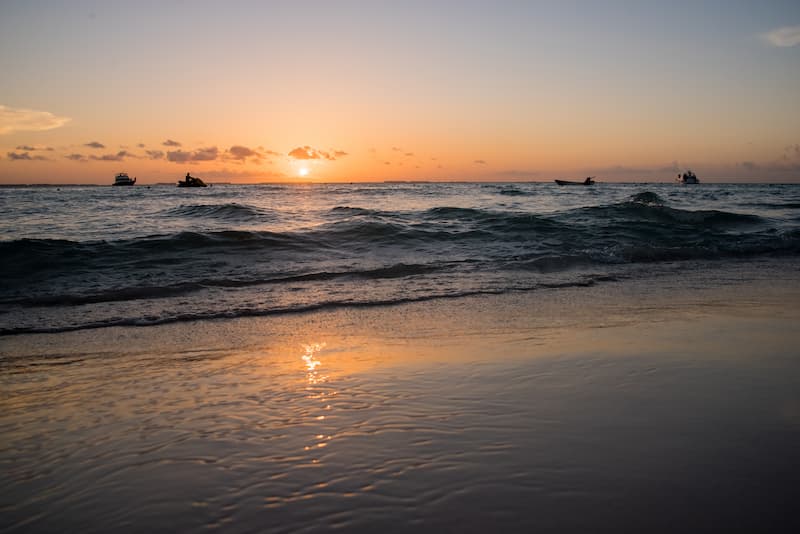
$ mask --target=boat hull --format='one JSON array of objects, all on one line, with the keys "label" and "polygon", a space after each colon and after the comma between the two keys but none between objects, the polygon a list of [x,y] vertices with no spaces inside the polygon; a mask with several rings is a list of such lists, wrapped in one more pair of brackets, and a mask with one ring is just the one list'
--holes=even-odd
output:
[{"label": "boat hull", "polygon": [[569,181],[563,180],[555,180],[556,183],[561,186],[590,186],[595,184],[595,182],[594,181],[586,182]]}]

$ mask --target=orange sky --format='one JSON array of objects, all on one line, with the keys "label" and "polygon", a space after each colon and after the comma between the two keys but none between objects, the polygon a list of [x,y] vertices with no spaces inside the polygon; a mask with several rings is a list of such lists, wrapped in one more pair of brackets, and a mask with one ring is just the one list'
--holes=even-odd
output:
[{"label": "orange sky", "polygon": [[536,180],[593,175],[608,181],[666,181],[690,166],[706,181],[800,181],[800,7],[787,2],[763,7],[733,1],[724,14],[701,2],[678,2],[666,11],[660,3],[578,2],[562,5],[534,2],[443,2],[433,3],[311,2],[302,9],[292,2],[192,3],[192,10],[180,2],[35,4],[7,1],[0,10],[0,183],[112,183],[115,172],[126,171],[142,183],[173,182],[188,172],[213,182],[413,180]]}]

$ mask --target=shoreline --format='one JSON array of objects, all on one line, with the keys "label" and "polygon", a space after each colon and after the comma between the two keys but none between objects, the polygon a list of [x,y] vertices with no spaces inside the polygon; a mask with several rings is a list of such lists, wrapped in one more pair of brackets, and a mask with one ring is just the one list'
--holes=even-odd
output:
[{"label": "shoreline", "polygon": [[[57,335],[114,329],[138,329],[179,327],[192,328],[197,324],[222,324],[221,328],[230,321],[259,320],[281,323],[294,317],[312,316],[319,314],[355,313],[362,309],[364,313],[391,314],[393,309],[399,309],[401,313],[412,313],[415,306],[425,309],[440,306],[446,311],[450,305],[459,307],[459,301],[488,300],[508,298],[520,303],[525,301],[551,303],[563,300],[558,293],[567,294],[570,302],[582,300],[592,305],[620,308],[608,294],[620,289],[631,297],[625,302],[633,309],[637,307],[635,298],[661,298],[657,289],[663,285],[670,291],[685,292],[698,290],[708,294],[711,301],[720,301],[712,293],[718,289],[727,291],[731,284],[762,284],[771,298],[775,298],[773,286],[792,281],[800,281],[800,271],[793,257],[772,258],[742,258],[724,262],[704,260],[682,262],[683,272],[675,270],[670,262],[633,265],[630,272],[621,275],[585,274],[583,280],[576,279],[568,283],[522,289],[509,289],[501,291],[478,290],[466,293],[435,295],[377,302],[324,302],[295,308],[255,310],[231,316],[226,312],[190,319],[178,318],[141,322],[131,319],[124,319],[124,324],[103,324],[56,328],[52,331],[46,328],[32,330],[8,331],[0,334],[0,347],[7,341],[17,337]],[[554,303],[545,311],[560,321],[566,312]],[[800,306],[800,297],[788,283],[790,291],[784,297],[795,299]],[[696,306],[699,302],[697,298],[684,301],[688,306]],[[574,309],[575,314],[582,314],[584,309]],[[597,297],[598,303],[591,302]]]}]

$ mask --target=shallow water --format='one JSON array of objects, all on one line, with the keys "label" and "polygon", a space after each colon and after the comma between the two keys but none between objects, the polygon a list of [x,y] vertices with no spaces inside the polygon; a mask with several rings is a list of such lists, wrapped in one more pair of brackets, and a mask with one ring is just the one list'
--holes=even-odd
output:
[{"label": "shallow water", "polygon": [[718,531],[723,530],[790,531],[799,524],[790,498],[800,474],[795,457],[800,435],[797,267],[790,261],[777,266],[762,265],[760,279],[738,283],[738,270],[717,272],[718,287],[675,277],[605,286],[417,303],[395,307],[342,310],[294,316],[180,324],[5,337],[2,341],[1,461],[5,482],[0,489],[0,526],[4,531],[57,532],[190,532],[216,528],[227,532],[408,531]]}]

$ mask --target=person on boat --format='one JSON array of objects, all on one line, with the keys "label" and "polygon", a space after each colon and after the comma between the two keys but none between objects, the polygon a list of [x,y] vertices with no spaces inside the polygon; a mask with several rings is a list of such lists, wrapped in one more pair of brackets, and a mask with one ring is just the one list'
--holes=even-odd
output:
[{"label": "person on boat", "polygon": [[193,177],[191,177],[189,172],[188,171],[185,178],[185,182],[188,184],[189,184],[193,181]]},{"label": "person on boat", "polygon": [[585,185],[590,185],[592,180],[591,177],[587,177],[584,182]]}]

